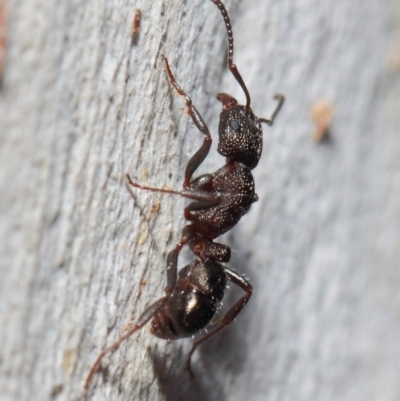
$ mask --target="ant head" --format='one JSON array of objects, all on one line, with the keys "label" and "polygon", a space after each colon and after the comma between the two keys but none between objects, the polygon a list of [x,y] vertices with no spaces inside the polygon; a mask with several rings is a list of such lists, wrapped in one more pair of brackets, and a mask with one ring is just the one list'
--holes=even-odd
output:
[{"label": "ant head", "polygon": [[224,93],[219,93],[216,98],[222,103],[222,111],[220,115],[218,152],[222,155],[244,164],[251,169],[254,169],[257,165],[261,155],[263,142],[262,139],[262,130],[261,125],[257,118],[253,113],[251,109],[241,105],[238,105],[236,99],[229,95]]}]

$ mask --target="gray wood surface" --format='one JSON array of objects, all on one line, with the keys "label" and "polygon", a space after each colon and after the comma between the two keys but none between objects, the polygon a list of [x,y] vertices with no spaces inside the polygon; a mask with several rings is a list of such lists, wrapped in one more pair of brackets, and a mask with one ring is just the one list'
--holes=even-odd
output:
[{"label": "gray wood surface", "polygon": [[[89,400],[244,401],[393,401],[400,400],[400,4],[398,0],[241,0],[227,0],[235,37],[235,60],[252,96],[252,108],[257,115],[268,117],[274,106],[273,93],[284,92],[287,101],[273,128],[264,127],[264,153],[254,174],[260,200],[224,240],[234,249],[231,267],[246,275],[254,285],[254,297],[233,325],[200,348],[193,358],[196,380],[192,382],[184,367],[191,339],[170,343],[152,337],[146,328],[134,336],[103,363],[86,396]],[[174,246],[184,222],[181,216],[185,201],[176,197],[126,189],[125,172],[142,184],[180,188],[186,163],[203,139],[181,110],[185,105],[168,85],[160,56],[167,55],[178,81],[189,92],[216,139],[220,106],[214,96],[222,90],[244,101],[243,93],[226,68],[227,37],[220,13],[210,1],[93,1],[13,0],[8,3],[8,51],[4,85],[0,92],[0,401],[76,400],[82,398],[82,384],[98,352],[113,341],[152,302],[163,294],[165,254]],[[314,126],[309,113],[318,99],[329,99],[335,111],[328,141],[316,145],[311,138]],[[137,46],[131,46],[131,23],[137,6],[142,10],[142,26]],[[212,171],[224,162],[214,149],[199,172]],[[241,293],[229,289],[225,306]],[[192,259],[189,253],[182,254],[180,266]]]}]

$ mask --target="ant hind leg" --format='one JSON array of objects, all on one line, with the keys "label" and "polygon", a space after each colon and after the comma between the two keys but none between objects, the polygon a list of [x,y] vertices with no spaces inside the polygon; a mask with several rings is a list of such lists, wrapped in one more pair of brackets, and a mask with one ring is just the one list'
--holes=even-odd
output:
[{"label": "ant hind leg", "polygon": [[84,386],[84,390],[87,390],[94,375],[97,371],[104,356],[117,350],[121,344],[144,326],[158,313],[168,300],[176,284],[177,276],[177,262],[180,251],[187,242],[189,238],[183,237],[173,250],[168,254],[166,267],[167,273],[167,285],[165,289],[165,296],[161,298],[148,307],[141,315],[135,325],[125,333],[120,336],[117,341],[110,346],[106,348],[99,354],[87,376]]},{"label": "ant hind leg", "polygon": [[88,388],[90,383],[94,375],[98,370],[101,362],[104,356],[117,350],[121,344],[130,337],[137,331],[141,329],[145,324],[155,316],[165,303],[169,297],[168,294],[154,303],[149,307],[145,310],[139,318],[136,324],[129,330],[125,333],[120,336],[117,341],[110,346],[106,348],[99,354],[97,358],[93,364],[85,381],[84,388],[85,392]]},{"label": "ant hind leg", "polygon": [[196,341],[193,345],[190,351],[188,356],[187,367],[190,374],[192,378],[195,377],[191,368],[191,358],[197,347],[206,340],[212,336],[220,331],[231,323],[237,316],[248,302],[252,294],[252,287],[250,283],[242,277],[233,271],[225,267],[224,266],[224,271],[226,275],[228,280],[237,285],[245,291],[245,295],[242,296],[227,312],[219,322],[218,326]]}]

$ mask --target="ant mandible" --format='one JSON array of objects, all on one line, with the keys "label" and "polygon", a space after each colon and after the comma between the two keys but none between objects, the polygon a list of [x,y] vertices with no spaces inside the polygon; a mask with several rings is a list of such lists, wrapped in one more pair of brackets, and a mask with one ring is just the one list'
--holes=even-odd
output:
[{"label": "ant mandible", "polygon": [[[231,72],[245,93],[246,105],[239,105],[236,99],[225,93],[218,94],[217,98],[222,104],[222,110],[220,115],[218,153],[226,157],[226,164],[215,172],[192,179],[194,173],[208,155],[212,141],[209,130],[188,94],[180,87],[171,71],[167,58],[163,58],[167,75],[172,86],[179,95],[183,97],[187,108],[186,112],[191,118],[194,124],[205,137],[202,145],[189,161],[186,167],[182,191],[177,191],[150,187],[134,183],[127,173],[128,184],[133,187],[149,191],[176,194],[194,200],[184,209],[184,217],[190,223],[183,228],[180,241],[168,255],[166,264],[167,276],[167,285],[165,289],[165,296],[156,301],[142,313],[136,324],[109,347],[104,349],[93,364],[85,383],[85,390],[105,355],[115,350],[127,339],[151,320],[151,332],[159,338],[173,340],[192,336],[208,325],[213,319],[217,305],[223,298],[226,284],[228,280],[242,288],[245,293],[228,311],[213,329],[194,343],[188,357],[188,370],[193,377],[190,365],[191,356],[198,345],[231,323],[247,303],[252,293],[252,287],[249,282],[239,275],[221,264],[229,261],[231,252],[228,246],[214,242],[214,239],[231,229],[258,199],[251,170],[257,166],[262,152],[262,132],[261,123],[272,125],[284,101],[284,96],[279,94],[275,95],[278,104],[270,119],[256,117],[250,107],[250,94],[233,60],[233,37],[229,16],[222,2],[217,0],[211,0],[219,9],[224,19],[228,35],[228,65]],[[178,271],[178,257],[181,250],[186,243],[198,259]]]}]

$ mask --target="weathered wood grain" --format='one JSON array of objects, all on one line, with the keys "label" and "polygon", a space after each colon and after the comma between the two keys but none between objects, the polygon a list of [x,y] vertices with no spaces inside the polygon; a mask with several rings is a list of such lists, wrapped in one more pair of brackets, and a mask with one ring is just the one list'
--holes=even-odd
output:
[{"label": "weathered wood grain", "polygon": [[[400,399],[400,3],[394,0],[279,1],[233,0],[226,2],[233,24],[236,48],[235,61],[251,92],[253,110],[267,118],[274,106],[273,93],[284,92],[287,100],[273,127],[264,129],[265,147],[261,162],[254,172],[260,201],[224,239],[235,250],[230,266],[247,275],[254,286],[254,296],[235,324],[202,347],[194,358],[196,381],[192,382],[184,367],[190,340],[167,344],[142,330],[103,363],[104,369],[95,376],[87,400],[155,400],[388,401]],[[208,1],[85,1],[17,0],[8,2],[7,63],[0,98],[0,345],[0,400],[80,400],[83,381],[98,352],[139,316],[146,306],[162,294],[165,283],[164,261],[182,229],[183,199],[126,189],[125,172],[143,184],[180,188],[184,166],[203,139],[181,110],[183,103],[170,88],[163,70],[161,55],[167,55],[178,81],[189,93],[216,138],[219,107],[214,95],[222,90],[244,101],[244,95],[226,68],[226,34],[219,11]],[[328,99],[335,111],[328,140],[317,145],[312,140],[314,126],[309,113],[319,99]],[[137,46],[131,46],[132,20],[138,7],[143,17]],[[200,171],[212,171],[224,161],[214,150]],[[240,292],[229,293],[225,304]]]}]

